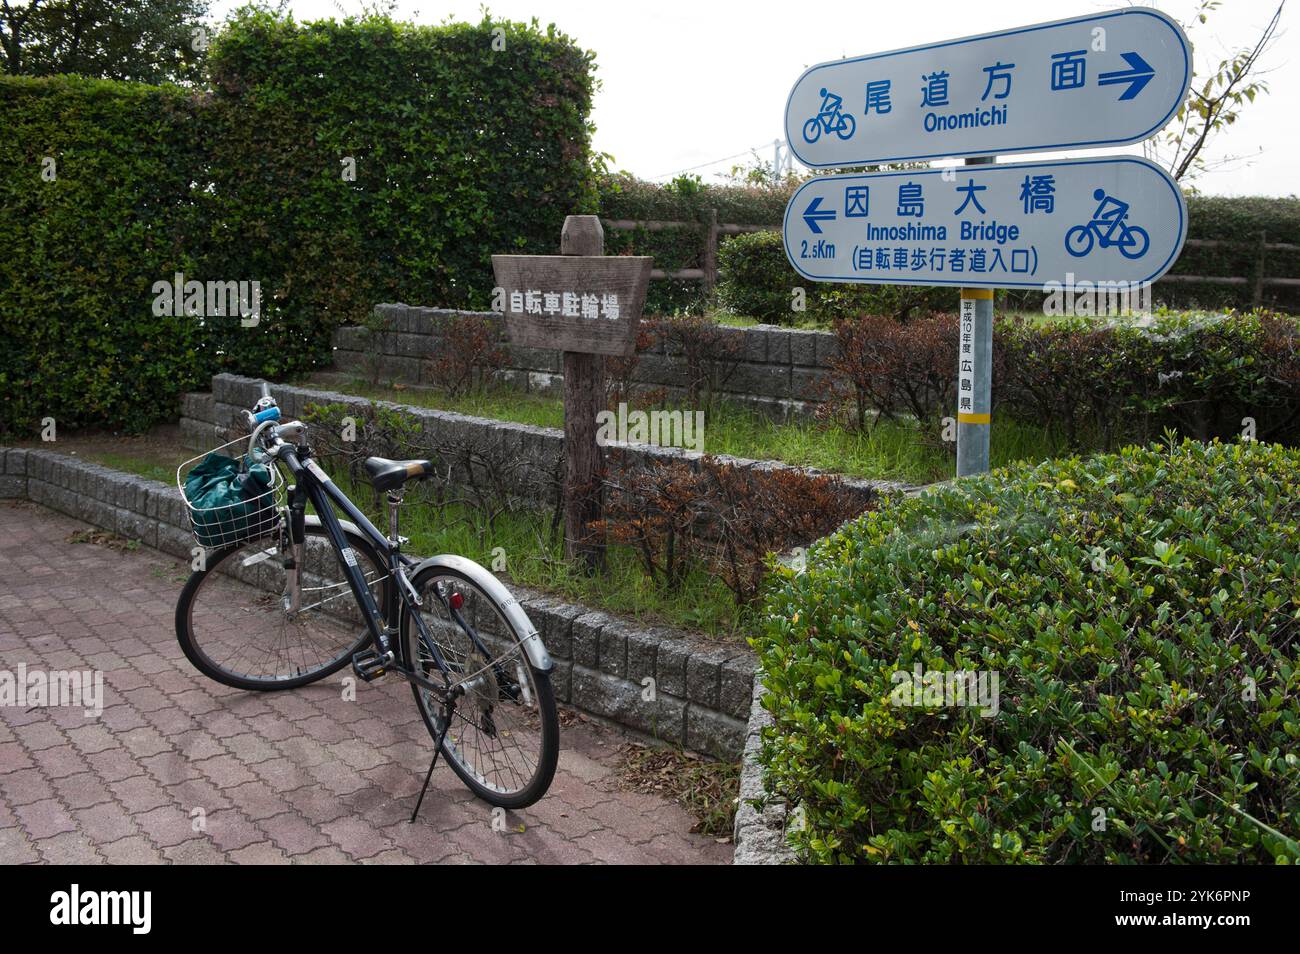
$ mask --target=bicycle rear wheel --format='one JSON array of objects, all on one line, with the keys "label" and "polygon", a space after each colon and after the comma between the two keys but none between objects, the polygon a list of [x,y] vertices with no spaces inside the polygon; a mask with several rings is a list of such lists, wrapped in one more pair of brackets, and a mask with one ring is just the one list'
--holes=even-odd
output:
[{"label": "bicycle rear wheel", "polygon": [[[419,613],[439,653],[448,666],[451,685],[462,683],[466,690],[457,700],[449,725],[445,725],[441,704],[437,696],[413,682],[414,695],[431,736],[442,739],[442,754],[459,777],[477,796],[493,805],[517,810],[542,798],[553,779],[558,759],[559,739],[558,717],[549,673],[532,668],[521,641],[527,634],[518,632],[496,600],[464,573],[452,568],[434,566],[417,573],[411,583],[423,601]],[[407,664],[438,685],[444,678],[429,647],[424,644],[408,609],[403,612],[401,635]]]},{"label": "bicycle rear wheel", "polygon": [[[272,690],[297,688],[337,672],[369,639],[358,605],[342,571],[340,560],[323,528],[310,523],[306,528],[300,573],[301,605],[297,613],[289,613],[284,604],[288,574],[283,564],[279,535],[243,543],[209,554],[205,568],[193,573],[182,591],[176,609],[176,630],[181,649],[198,670],[216,681],[241,689]],[[388,573],[378,555],[363,537],[347,532],[349,544],[379,606],[383,606]]]}]

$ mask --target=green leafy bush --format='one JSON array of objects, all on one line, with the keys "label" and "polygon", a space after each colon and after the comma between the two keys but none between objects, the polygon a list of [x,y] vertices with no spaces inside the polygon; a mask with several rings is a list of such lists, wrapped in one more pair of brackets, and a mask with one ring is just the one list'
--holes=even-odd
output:
[{"label": "green leafy bush", "polygon": [[[209,52],[210,92],[99,81],[0,77],[0,105],[7,135],[0,137],[0,296],[0,384],[11,397],[0,409],[0,433],[32,434],[41,417],[54,416],[60,426],[103,425],[135,430],[174,416],[178,395],[218,370],[281,378],[327,361],[335,325],[362,321],[376,302],[405,300],[485,308],[492,291],[491,253],[554,251],[565,215],[596,208],[590,160],[592,57],[556,30],[501,21],[420,27],[379,18],[306,24],[245,8],[218,34]],[[177,271],[197,281],[260,283],[262,305],[256,327],[225,319],[161,318],[152,314],[153,282],[170,281]],[[46,156],[56,160],[56,178],[41,178]]]},{"label": "green leafy bush", "polygon": [[[867,315],[887,315],[905,319],[915,314],[956,310],[959,294],[956,289],[893,285],[847,285],[814,282],[799,275],[791,266],[785,254],[782,238],[779,232],[757,232],[735,236],[724,241],[719,250],[719,301],[727,310],[775,324],[788,324],[811,319],[829,322],[839,318]],[[794,288],[803,288],[805,311],[797,312],[792,307]]]},{"label": "green leafy bush", "polygon": [[995,356],[1005,373],[994,381],[1001,411],[1058,429],[1076,446],[1085,430],[1107,450],[1125,441],[1147,442],[1170,426],[1192,438],[1235,437],[1252,428],[1248,436],[1291,444],[1300,442],[1300,341],[1295,320],[1266,314],[1210,316],[1165,315],[1146,328],[1122,322],[1104,325],[1084,320],[1041,325],[1002,320],[995,325]]},{"label": "green leafy bush", "polygon": [[[786,571],[768,596],[766,629],[756,640],[775,721],[761,755],[771,789],[805,808],[807,824],[793,836],[808,859],[824,862],[1078,863],[1251,862],[1300,859],[1300,761],[1294,751],[1300,732],[1300,451],[1262,444],[1186,442],[1012,468],[885,504],[812,547],[806,572]],[[919,666],[925,671],[998,673],[998,702],[991,718],[974,708],[894,705],[901,676]]]},{"label": "green leafy bush", "polygon": [[152,283],[172,280],[175,271],[198,278],[197,242],[203,211],[191,189],[202,162],[194,102],[184,89],[69,77],[39,79],[0,76],[0,115],[4,115],[4,135],[0,137],[0,250],[0,434],[17,432],[33,438],[42,418],[53,417],[60,429],[85,424],[111,424],[135,431],[174,414],[177,395],[193,387],[214,368],[203,352],[203,329],[193,318],[154,314]]},{"label": "green leafy bush", "polygon": [[[1289,444],[1300,443],[1300,329],[1294,319],[1265,313],[1216,315],[1164,315],[1147,324],[1076,319],[1043,324],[1001,318],[994,324],[992,393],[995,412],[1045,427],[1074,447],[1110,449],[1123,443],[1148,442],[1169,427],[1196,439],[1250,437]],[[837,344],[822,391],[821,417],[865,429],[879,416],[909,415],[927,425],[935,425],[954,408],[957,325],[956,315],[938,314],[901,323],[879,315],[837,320],[832,325]]]},{"label": "green leafy bush", "polygon": [[815,286],[799,277],[785,259],[781,235],[774,232],[757,232],[737,236],[726,240],[719,249],[719,304],[728,310],[772,324],[788,324],[810,316],[793,311],[793,294],[794,287],[802,287],[815,294]]}]

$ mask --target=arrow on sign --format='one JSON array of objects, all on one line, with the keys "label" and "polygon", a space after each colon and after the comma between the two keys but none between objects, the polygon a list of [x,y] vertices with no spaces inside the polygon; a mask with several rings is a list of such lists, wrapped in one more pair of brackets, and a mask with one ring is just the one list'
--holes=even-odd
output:
[{"label": "arrow on sign", "polygon": [[822,234],[822,230],[818,222],[824,220],[834,221],[837,213],[832,209],[821,209],[822,196],[817,196],[809,204],[802,216],[810,229],[815,234]]},{"label": "arrow on sign", "polygon": [[1127,52],[1120,54],[1132,69],[1102,73],[1098,77],[1098,86],[1128,83],[1128,87],[1119,97],[1119,101],[1130,100],[1136,97],[1155,75],[1155,70],[1137,52]]}]

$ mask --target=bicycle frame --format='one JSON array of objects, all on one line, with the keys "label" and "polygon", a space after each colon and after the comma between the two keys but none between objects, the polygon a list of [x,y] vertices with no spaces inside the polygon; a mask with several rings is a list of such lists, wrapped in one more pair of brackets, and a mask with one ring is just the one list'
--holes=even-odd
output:
[{"label": "bicycle frame", "polygon": [[[307,502],[311,503],[329,539],[340,557],[344,574],[361,610],[374,648],[380,654],[393,653],[394,667],[407,679],[444,698],[453,687],[450,678],[453,673],[431,636],[418,609],[421,603],[405,571],[416,563],[400,551],[400,541],[393,541],[379,531],[315,462],[308,458],[300,460],[297,453],[280,453],[279,459],[291,473],[294,483],[289,500],[289,540],[297,560],[297,551],[304,539],[305,511]],[[336,508],[342,511],[381,556],[393,585],[387,588],[384,607],[377,605],[348,541]],[[404,659],[404,647],[392,647],[389,639],[396,637],[402,607],[408,608],[420,638],[448,683],[440,687],[414,670],[414,661]],[[448,611],[480,650],[487,653],[476,631],[464,620],[459,611],[448,607]]]},{"label": "bicycle frame", "polygon": [[[555,667],[537,631],[514,596],[487,570],[470,560],[449,554],[430,558],[419,564],[402,553],[394,509],[391,538],[380,532],[311,458],[311,449],[301,443],[296,446],[277,437],[273,447],[267,448],[277,465],[286,468],[293,480],[284,532],[289,540],[286,568],[289,574],[288,610],[295,613],[300,606],[299,569],[305,537],[306,505],[312,503],[319,521],[341,561],[346,580],[364,617],[371,646],[384,665],[394,667],[408,680],[440,695],[445,703],[464,687],[450,683],[456,669],[448,664],[418,609],[424,604],[406,572],[411,568],[417,576],[427,570],[447,570],[465,579],[492,599],[517,637],[531,667],[547,674]],[[384,606],[377,605],[347,539],[345,529],[335,507],[351,521],[348,528],[362,536],[382,558],[391,584],[384,591]],[[392,638],[399,637],[403,610],[408,612],[419,636],[447,684],[439,687],[416,671],[416,660],[406,660],[406,645],[391,646]],[[485,657],[492,659],[491,652],[458,608],[437,588],[433,591],[451,618]],[[266,426],[278,418],[278,414],[262,423],[250,412],[249,421],[255,426],[249,450]],[[264,402],[275,408],[265,384],[258,413],[265,413]],[[388,494],[391,507],[400,504],[400,495]]]}]

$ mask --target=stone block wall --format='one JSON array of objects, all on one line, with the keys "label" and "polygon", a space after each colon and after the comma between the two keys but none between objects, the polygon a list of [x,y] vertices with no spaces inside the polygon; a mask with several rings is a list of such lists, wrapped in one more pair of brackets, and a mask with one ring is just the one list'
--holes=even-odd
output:
[{"label": "stone block wall", "polygon": [[[784,419],[806,415],[837,349],[834,337],[826,332],[763,325],[741,328],[721,327],[721,332],[736,341],[738,363],[721,389],[724,397]],[[491,312],[467,312],[384,303],[375,309],[382,327],[377,331],[354,325],[338,329],[334,341],[335,369],[364,378],[375,375],[381,380],[428,386],[435,385],[427,359],[450,344],[443,341],[439,320],[460,314],[477,315],[499,326],[502,342],[505,338],[500,316]],[[560,354],[554,350],[516,347],[507,343],[510,358],[501,378],[524,391],[558,395],[563,380]],[[679,354],[660,340],[641,355],[634,381],[644,389],[665,388],[671,397],[682,397],[683,367]]]}]

